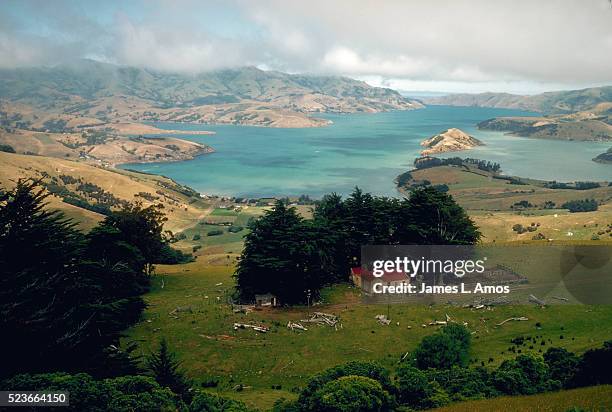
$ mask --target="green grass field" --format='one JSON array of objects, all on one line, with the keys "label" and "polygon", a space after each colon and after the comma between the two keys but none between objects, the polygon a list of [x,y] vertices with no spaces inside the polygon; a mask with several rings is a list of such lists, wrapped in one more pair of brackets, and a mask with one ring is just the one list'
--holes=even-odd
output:
[{"label": "green grass field", "polygon": [[[189,376],[199,383],[215,377],[221,381],[213,390],[260,408],[268,408],[279,397],[293,398],[311,375],[332,366],[351,360],[377,360],[391,369],[405,352],[413,349],[424,336],[435,332],[436,327],[422,325],[433,320],[443,320],[447,314],[459,322],[466,322],[473,335],[472,362],[492,367],[515,355],[508,352],[511,339],[518,336],[540,336],[546,345],[523,346],[523,353],[544,351],[551,346],[559,346],[578,352],[600,345],[612,336],[612,306],[587,307],[574,305],[540,308],[533,305],[499,306],[491,310],[475,310],[449,305],[366,305],[361,303],[358,290],[348,285],[339,285],[324,291],[322,304],[312,308],[301,307],[257,310],[248,314],[236,313],[225,302],[233,287],[232,266],[210,266],[200,260],[192,264],[159,267],[153,289],[146,297],[149,307],[146,311],[144,321],[129,330],[126,339],[137,341],[144,353],[154,349],[160,337],[166,337],[179,356]],[[333,313],[340,316],[343,327],[337,330],[329,327],[313,326],[304,332],[292,332],[286,328],[287,322],[306,318],[313,310]],[[265,334],[247,330],[233,331],[233,322],[255,323],[268,326],[272,329]],[[388,309],[392,322],[390,326],[381,326],[375,319],[376,314],[386,314]],[[526,315],[530,321],[505,323],[502,327],[494,326],[506,318]],[[192,310],[180,312],[175,316],[170,314],[175,308],[190,306]],[[247,386],[245,390],[237,392],[232,388],[239,384]],[[282,389],[271,389],[271,385],[282,385]]]},{"label": "green grass field", "polygon": [[432,410],[438,412],[496,412],[519,411],[544,412],[564,412],[576,407],[586,411],[599,412],[603,412],[612,410],[612,385],[598,386],[571,390],[527,396],[503,397],[485,400],[463,402]]}]

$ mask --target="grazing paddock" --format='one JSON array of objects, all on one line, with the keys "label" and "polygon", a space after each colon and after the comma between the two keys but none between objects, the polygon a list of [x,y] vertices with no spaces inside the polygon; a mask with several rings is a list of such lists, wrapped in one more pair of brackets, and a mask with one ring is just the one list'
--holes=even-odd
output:
[{"label": "grazing paddock", "polygon": [[[218,385],[207,389],[247,402],[254,407],[269,408],[279,397],[294,398],[297,390],[305,384],[310,376],[331,366],[351,360],[377,360],[390,369],[394,368],[401,356],[413,349],[423,337],[434,332],[438,326],[421,326],[435,320],[444,320],[447,314],[458,322],[467,322],[473,337],[472,364],[493,367],[517,354],[509,352],[510,340],[518,336],[533,337],[535,343],[528,341],[518,349],[523,353],[539,354],[552,346],[560,346],[579,353],[600,345],[612,336],[612,306],[593,307],[572,305],[541,308],[534,305],[498,306],[488,310],[476,310],[445,304],[431,306],[421,305],[362,305],[359,291],[348,285],[337,285],[323,291],[321,304],[311,308],[301,307],[256,310],[246,313],[236,313],[225,303],[233,288],[232,266],[211,266],[200,257],[196,263],[159,267],[154,280],[154,289],[144,297],[149,305],[142,322],[128,331],[126,341],[138,341],[143,354],[153,350],[161,337],[166,337],[182,361],[186,372],[199,384],[218,379]],[[308,331],[287,330],[287,323],[309,318],[314,310],[340,316],[341,328],[302,323]],[[271,329],[267,334],[247,329],[234,330],[233,322],[263,325]],[[391,322],[388,326],[380,325],[374,317],[379,314],[387,314],[388,309]],[[495,326],[508,318],[526,316],[528,321],[508,322],[500,326]],[[180,311],[170,314],[176,307],[190,307],[190,311]],[[233,389],[239,384],[246,386],[241,392]],[[272,389],[272,385],[280,385],[282,389]]]}]

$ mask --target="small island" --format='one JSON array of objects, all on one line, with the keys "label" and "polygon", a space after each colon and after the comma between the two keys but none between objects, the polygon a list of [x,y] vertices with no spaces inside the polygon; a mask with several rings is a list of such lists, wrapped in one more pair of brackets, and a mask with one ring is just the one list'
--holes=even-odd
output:
[{"label": "small island", "polygon": [[465,150],[484,145],[483,142],[471,136],[459,129],[455,128],[451,128],[443,132],[421,142],[421,146],[425,147],[425,149],[421,151],[421,155],[425,156],[437,153],[451,152]]},{"label": "small island", "polygon": [[612,147],[605,152],[601,154],[600,154],[594,158],[592,160],[599,163],[608,164],[612,164]]}]

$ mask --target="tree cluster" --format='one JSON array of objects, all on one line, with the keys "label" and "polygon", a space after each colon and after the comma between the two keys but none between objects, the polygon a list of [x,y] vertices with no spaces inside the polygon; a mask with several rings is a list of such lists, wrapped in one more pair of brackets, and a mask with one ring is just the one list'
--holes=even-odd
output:
[{"label": "tree cluster", "polygon": [[572,213],[594,211],[598,210],[598,202],[593,199],[586,199],[582,200],[574,200],[566,202],[560,206],[562,207],[560,208],[567,209]]},{"label": "tree cluster", "polygon": [[272,293],[278,296],[283,303],[305,303],[309,290],[314,296],[323,285],[348,280],[350,268],[360,265],[361,247],[365,245],[386,245],[409,244],[461,245],[476,243],[480,237],[478,229],[463,209],[447,194],[429,186],[413,191],[408,199],[401,200],[393,198],[372,196],[357,189],[346,199],[336,194],[327,195],[317,204],[312,220],[305,220],[282,201],[278,201],[273,209],[249,224],[250,233],[245,236],[244,248],[235,273],[239,298],[244,301],[252,301],[255,294]]},{"label": "tree cluster", "polygon": [[92,412],[140,412],[163,411],[207,412],[247,412],[251,410],[242,402],[224,398],[214,394],[203,392],[194,392],[192,400],[185,400],[175,393],[168,387],[147,376],[125,376],[103,379],[96,379],[85,373],[71,374],[63,373],[34,374],[20,374],[2,382],[2,389],[9,388],[14,391],[26,390],[51,391],[64,391],[69,392],[70,406],[62,407],[62,411],[79,412],[85,411]]},{"label": "tree cluster", "polygon": [[150,277],[155,263],[163,263],[178,255],[168,245],[163,230],[164,215],[155,207],[146,207],[136,204],[112,213],[86,235],[75,229],[75,223],[59,212],[47,209],[45,200],[49,193],[42,188],[37,180],[18,181],[14,189],[0,194],[0,329],[3,335],[0,345],[1,378],[19,372],[88,372],[95,376],[106,376],[133,372],[137,369],[129,354],[135,347],[130,346],[123,350],[118,349],[122,331],[139,320],[145,304],[141,297],[149,288]]},{"label": "tree cluster", "polygon": [[419,157],[414,162],[415,169],[425,169],[435,167],[448,165],[457,166],[465,166],[467,165],[474,166],[480,170],[496,173],[500,171],[501,167],[499,163],[479,159],[469,158],[464,159],[457,157],[444,158],[444,159],[433,157]]},{"label": "tree cluster", "polygon": [[[415,351],[405,358],[392,372],[375,362],[351,362],[331,368],[314,376],[301,392],[297,401],[278,400],[273,409],[277,412],[345,411],[349,410],[370,411],[416,410],[440,407],[456,401],[490,398],[505,395],[526,395],[577,387],[612,383],[612,373],[609,367],[612,363],[612,342],[605,342],[602,348],[590,350],[579,356],[562,348],[549,348],[542,357],[522,354],[513,359],[504,360],[497,368],[490,370],[483,367],[469,367],[470,333],[463,325],[452,324],[423,339]],[[434,356],[433,351],[442,353]]]}]

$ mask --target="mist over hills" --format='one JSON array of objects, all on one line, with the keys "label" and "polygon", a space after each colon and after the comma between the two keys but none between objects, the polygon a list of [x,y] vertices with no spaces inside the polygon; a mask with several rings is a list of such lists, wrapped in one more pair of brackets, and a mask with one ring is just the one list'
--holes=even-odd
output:
[{"label": "mist over hills", "polygon": [[21,69],[0,69],[0,98],[47,109],[53,108],[81,100],[92,100],[117,96],[122,96],[144,100],[159,108],[230,104],[248,101],[274,104],[279,107],[308,112],[344,111],[375,111],[417,108],[419,104],[390,89],[373,87],[363,82],[339,76],[325,76],[295,75],[272,71],[265,71],[252,67],[221,70],[196,74],[179,74],[132,67],[119,66],[88,60],[77,60],[70,63],[51,67],[36,67]]}]

